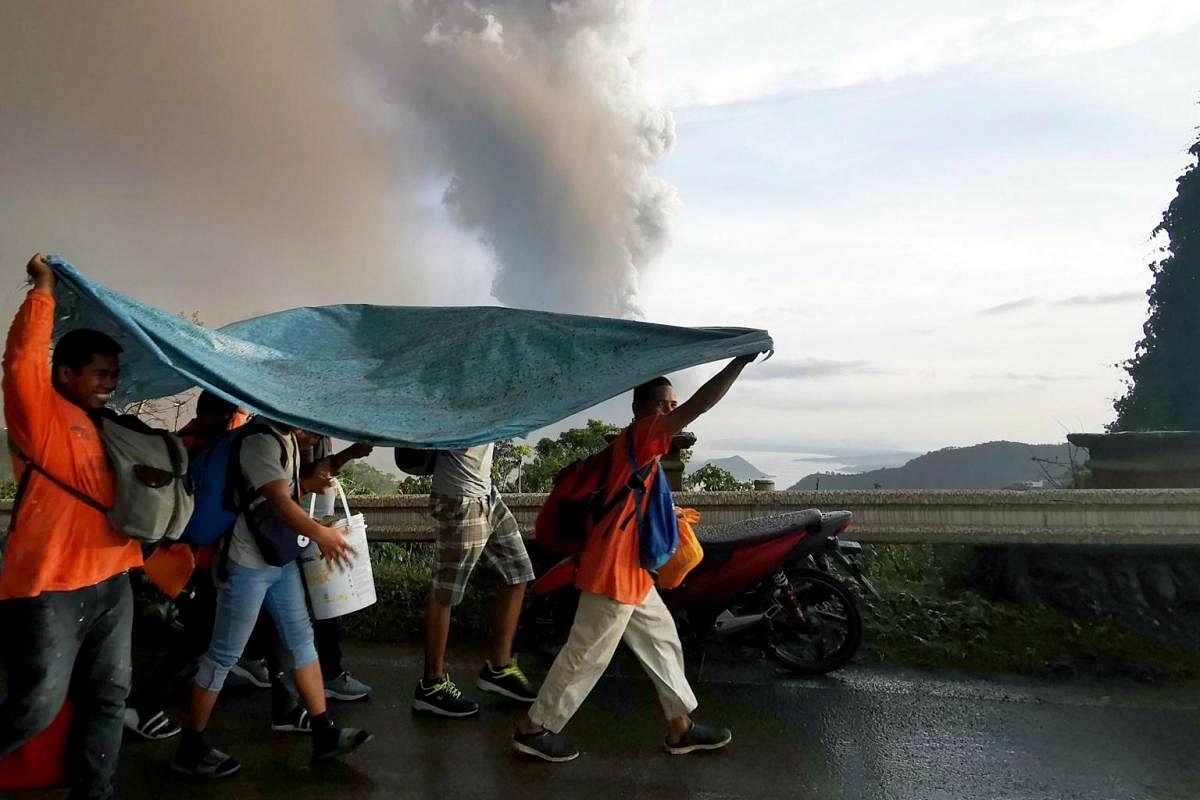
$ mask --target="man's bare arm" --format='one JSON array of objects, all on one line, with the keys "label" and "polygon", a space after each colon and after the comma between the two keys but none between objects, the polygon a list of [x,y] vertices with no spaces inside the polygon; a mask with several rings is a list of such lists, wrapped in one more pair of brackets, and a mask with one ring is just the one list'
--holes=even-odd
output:
[{"label": "man's bare arm", "polygon": [[718,373],[695,392],[689,399],[667,415],[667,428],[673,434],[679,433],[703,414],[715,406],[726,394],[741,373],[745,366],[751,363],[757,358],[757,353],[736,357]]}]

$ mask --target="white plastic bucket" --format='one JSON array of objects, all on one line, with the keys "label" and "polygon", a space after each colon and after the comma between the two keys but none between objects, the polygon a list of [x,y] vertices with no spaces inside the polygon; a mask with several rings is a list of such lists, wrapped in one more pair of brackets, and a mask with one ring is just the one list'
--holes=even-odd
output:
[{"label": "white plastic bucket", "polygon": [[[348,569],[340,570],[326,560],[315,543],[311,543],[299,559],[314,618],[320,620],[343,616],[374,604],[377,599],[368,547],[365,519],[362,514],[351,514],[344,491],[340,483],[335,480],[335,489],[345,516],[332,525],[347,530],[347,541],[356,553]],[[315,511],[316,493],[310,497],[309,515]]]}]

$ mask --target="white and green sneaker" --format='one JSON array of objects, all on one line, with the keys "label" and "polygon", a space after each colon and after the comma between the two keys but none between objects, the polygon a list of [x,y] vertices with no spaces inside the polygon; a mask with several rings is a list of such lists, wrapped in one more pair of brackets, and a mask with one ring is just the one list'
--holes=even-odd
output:
[{"label": "white and green sneaker", "polygon": [[490,662],[486,662],[479,675],[476,686],[481,690],[500,695],[519,702],[532,703],[537,699],[537,692],[515,661],[507,665],[499,668],[493,668]]}]

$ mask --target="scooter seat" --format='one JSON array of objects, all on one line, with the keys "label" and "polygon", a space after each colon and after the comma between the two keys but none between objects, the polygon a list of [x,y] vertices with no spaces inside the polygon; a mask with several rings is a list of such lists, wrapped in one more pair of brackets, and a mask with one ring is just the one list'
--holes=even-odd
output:
[{"label": "scooter seat", "polygon": [[719,526],[697,526],[696,531],[697,540],[706,551],[743,546],[771,539],[798,528],[819,528],[822,518],[821,512],[817,509],[808,509],[801,511],[777,515],[760,517]]}]

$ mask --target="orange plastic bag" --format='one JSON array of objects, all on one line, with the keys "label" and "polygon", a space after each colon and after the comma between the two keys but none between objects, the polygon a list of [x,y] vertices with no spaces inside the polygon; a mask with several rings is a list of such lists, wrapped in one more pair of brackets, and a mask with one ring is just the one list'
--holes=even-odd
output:
[{"label": "orange plastic bag", "polygon": [[67,770],[66,761],[69,736],[74,707],[67,700],[50,726],[24,745],[0,761],[0,789],[41,789],[65,786],[67,782]]},{"label": "orange plastic bag", "polygon": [[679,587],[686,577],[703,559],[703,551],[692,526],[700,522],[701,516],[697,510],[676,507],[679,535],[679,546],[668,562],[658,572],[658,585],[667,590]]},{"label": "orange plastic bag", "polygon": [[143,568],[150,581],[172,600],[181,593],[190,579],[196,565],[195,558],[190,545],[183,543],[175,543],[168,546],[158,548],[145,560]]}]

